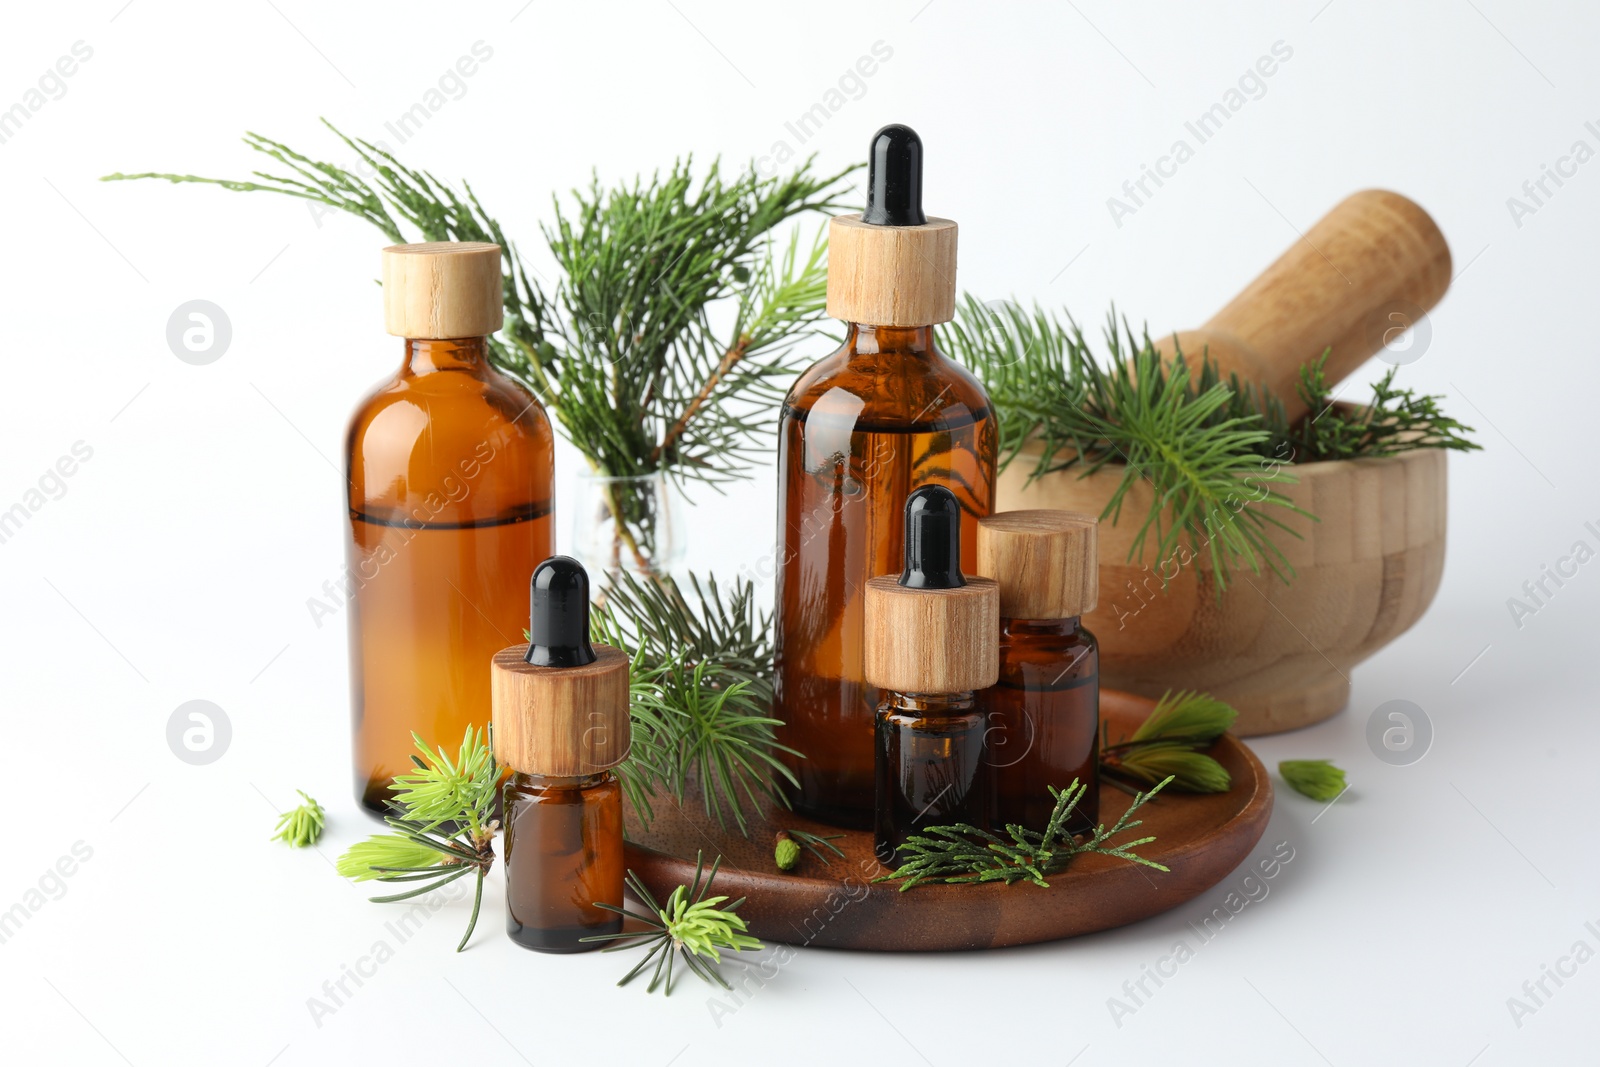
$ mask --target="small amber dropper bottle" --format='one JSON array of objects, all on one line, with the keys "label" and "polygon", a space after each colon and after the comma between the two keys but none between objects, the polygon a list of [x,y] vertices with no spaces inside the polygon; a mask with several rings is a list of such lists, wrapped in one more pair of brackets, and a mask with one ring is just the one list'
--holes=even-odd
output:
[{"label": "small amber dropper bottle", "polygon": [[544,952],[566,953],[586,950],[582,937],[621,931],[621,916],[595,905],[623,906],[622,788],[610,769],[626,756],[629,745],[629,661],[623,651],[589,641],[589,582],[582,565],[569,557],[553,556],[536,567],[530,584],[530,644],[509,647],[496,654],[491,668],[495,758],[514,772],[504,788],[504,855],[508,935],[520,945]]},{"label": "small amber dropper bottle", "polygon": [[926,826],[964,822],[983,827],[987,822],[990,784],[985,756],[985,718],[975,704],[974,691],[992,686],[997,678],[999,597],[996,582],[981,577],[965,578],[960,567],[961,507],[953,493],[941,486],[925,486],[910,494],[904,509],[904,573],[871,578],[865,589],[865,680],[887,691],[875,717],[875,849],[881,862],[890,863],[907,836]]},{"label": "small amber dropper bottle", "polygon": [[1081,616],[1095,608],[1097,597],[1096,519],[1056,510],[1026,510],[996,514],[980,521],[977,540],[978,572],[998,582],[1000,598],[1000,663],[998,683],[978,694],[978,703],[989,719],[989,760],[994,780],[993,825],[1017,824],[1036,830],[1044,828],[1055,806],[1048,788],[1064,789],[1075,780],[1087,787],[1067,826],[1073,834],[1093,830],[1098,820],[1098,744],[1099,716],[1098,649],[1095,637],[1081,625]]}]

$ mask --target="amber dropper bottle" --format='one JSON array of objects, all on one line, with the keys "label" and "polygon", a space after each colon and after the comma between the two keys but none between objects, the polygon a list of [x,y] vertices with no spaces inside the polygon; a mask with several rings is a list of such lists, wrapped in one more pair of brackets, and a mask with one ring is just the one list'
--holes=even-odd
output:
[{"label": "amber dropper bottle", "polygon": [[875,849],[880,861],[890,865],[907,836],[926,826],[963,822],[986,827],[990,787],[985,751],[985,717],[974,701],[974,691],[993,685],[998,673],[998,588],[989,578],[965,578],[960,565],[961,508],[954,494],[940,485],[913,491],[904,507],[904,572],[870,579],[865,589],[866,681],[887,691],[876,713]]},{"label": "amber dropper bottle", "polygon": [[957,223],[925,216],[922,206],[923,145],[914,130],[893,124],[878,131],[871,141],[866,212],[830,221],[827,314],[849,324],[844,346],[803,373],[788,394],[780,419],[777,589],[774,700],[780,740],[805,756],[786,759],[799,784],[790,797],[797,811],[837,825],[870,826],[874,794],[873,717],[880,693],[863,679],[863,588],[869,578],[900,569],[903,548],[900,513],[908,492],[933,483],[952,490],[960,504],[965,550],[962,563],[971,572],[977,519],[992,511],[997,439],[989,400],[978,381],[935,349],[932,327],[955,317]]},{"label": "amber dropper bottle", "polygon": [[629,659],[619,649],[589,641],[589,587],[587,573],[575,559],[557,555],[539,564],[530,585],[530,644],[508,647],[494,656],[491,671],[493,695],[493,746],[497,760],[514,772],[504,788],[504,851],[508,935],[519,945],[541,951],[567,954],[592,948],[581,937],[620,932],[621,916],[595,905],[622,906],[624,876],[621,786],[611,769],[626,756],[629,745]]},{"label": "amber dropper bottle", "polygon": [[355,791],[368,811],[384,815],[392,778],[411,769],[412,734],[452,751],[468,727],[489,723],[489,680],[483,664],[521,633],[525,609],[522,592],[536,564],[552,553],[553,434],[544,410],[526,388],[490,367],[487,337],[502,325],[501,250],[495,244],[446,242],[395,246],[383,250],[383,300],[387,332],[404,339],[404,360],[398,372],[361,401],[348,427],[344,457],[348,483],[346,573],[325,611],[348,614]]},{"label": "amber dropper bottle", "polygon": [[1096,639],[1081,623],[1081,616],[1095,608],[1097,597],[1096,519],[1055,509],[1002,512],[982,520],[978,532],[978,573],[995,580],[999,587],[1001,624],[998,683],[978,694],[979,707],[989,716],[989,759],[994,781],[993,825],[1018,824],[1038,831],[1045,826],[1056,804],[1048,788],[1065,789],[1075,780],[1087,787],[1067,826],[1073,834],[1093,830],[1098,822],[1098,760],[1099,714],[1098,649]]}]

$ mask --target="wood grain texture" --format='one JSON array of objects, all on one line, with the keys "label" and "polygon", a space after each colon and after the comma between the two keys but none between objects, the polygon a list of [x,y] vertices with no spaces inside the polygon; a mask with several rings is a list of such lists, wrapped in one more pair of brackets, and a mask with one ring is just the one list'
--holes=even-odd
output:
[{"label": "wood grain texture", "polygon": [[[1325,369],[1329,384],[1337,384],[1384,346],[1393,329],[1407,327],[1437,303],[1451,283],[1452,261],[1448,244],[1435,223],[1421,207],[1398,193],[1375,189],[1358,192],[1342,201],[1200,329],[1177,333],[1182,352],[1196,361],[1204,348],[1226,377],[1235,372],[1243,382],[1265,384],[1283,403],[1291,421],[1307,413],[1297,391],[1300,367],[1331,347]],[[1170,336],[1158,346],[1170,354],[1173,345]]]},{"label": "wood grain texture", "polygon": [[999,590],[994,581],[976,576],[967,578],[964,586],[954,589],[916,589],[899,586],[897,576],[885,575],[868,580],[864,600],[864,676],[868,684],[903,693],[954,693],[979,690],[994,685],[998,678]]},{"label": "wood grain texture", "polygon": [[[1158,560],[1152,546],[1130,560],[1132,539],[1152,503],[1150,484],[1138,480],[1123,503],[1123,523],[1102,525],[1099,538],[1100,604],[1084,621],[1099,640],[1101,677],[1107,685],[1154,697],[1169,689],[1203,689],[1240,710],[1236,731],[1245,737],[1293,729],[1325,719],[1346,705],[1352,668],[1419,620],[1438,589],[1445,557],[1447,456],[1443,450],[1425,449],[1386,458],[1304,464],[1287,468],[1299,481],[1276,489],[1321,520],[1313,523],[1276,511],[1301,537],[1276,530],[1270,534],[1297,572],[1293,583],[1235,570],[1219,600],[1210,558]],[[1057,507],[1093,513],[1102,511],[1123,474],[1121,466],[1107,466],[1084,480],[1064,470],[1026,482],[1037,453],[1024,453],[998,479],[997,507]]]},{"label": "wood grain texture", "polygon": [[[873,857],[871,832],[835,829],[786,811],[766,809],[752,824],[749,838],[715,826],[694,797],[680,805],[662,805],[649,832],[628,815],[626,863],[659,899],[693,878],[697,850],[704,851],[707,864],[720,853],[724,863],[710,891],[748,898],[739,913],[762,940],[805,946],[887,951],[934,951],[997,948],[1062,939],[1137,922],[1189,901],[1213,887],[1250,854],[1266,827],[1274,795],[1266,770],[1247,747],[1226,735],[1210,751],[1233,776],[1233,789],[1217,796],[1164,795],[1143,809],[1138,835],[1156,835],[1140,853],[1172,868],[1165,873],[1098,856],[1084,856],[1043,888],[1029,884],[920,885],[902,894],[895,883],[871,883],[887,870]],[[782,828],[845,836],[835,843],[846,853],[826,866],[807,852],[793,873],[777,872],[773,859],[773,833]],[[1130,731],[1149,713],[1152,701],[1105,690],[1101,707],[1114,739]],[[1114,822],[1132,798],[1108,785],[1100,793],[1101,819]]]},{"label": "wood grain texture", "polygon": [[1097,521],[1092,515],[1049,509],[1003,511],[979,520],[976,544],[977,574],[997,581],[1000,592],[999,612],[1003,618],[1028,620],[1063,619],[1088,613],[1096,606],[1098,594]]},{"label": "wood grain texture", "polygon": [[616,765],[626,757],[630,740],[629,697],[629,656],[608,645],[595,644],[596,661],[585,666],[565,668],[537,667],[524,662],[527,644],[505,648],[496,654],[490,667],[494,755],[500,763],[522,773],[556,776],[589,775]]},{"label": "wood grain texture", "polygon": [[840,321],[885,326],[923,326],[950,321],[955,315],[958,224],[936,217],[919,226],[884,226],[864,224],[858,214],[833,217],[829,229],[827,293],[827,315]]},{"label": "wood grain texture", "polygon": [[382,278],[386,332],[392,335],[416,339],[450,339],[486,336],[498,330],[504,321],[500,246],[481,242],[429,242],[385,247],[382,251]]}]

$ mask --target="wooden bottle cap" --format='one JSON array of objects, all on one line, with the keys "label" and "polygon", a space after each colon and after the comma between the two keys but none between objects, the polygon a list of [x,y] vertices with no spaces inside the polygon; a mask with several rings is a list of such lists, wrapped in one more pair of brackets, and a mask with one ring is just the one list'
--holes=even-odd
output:
[{"label": "wooden bottle cap", "polygon": [[910,327],[944,323],[954,318],[956,300],[957,224],[949,219],[933,218],[914,226],[873,225],[863,222],[859,213],[832,218],[829,226],[827,315],[846,322],[885,326]]},{"label": "wooden bottle cap", "polygon": [[430,242],[390,246],[382,249],[382,280],[386,332],[392,335],[416,339],[449,339],[487,336],[497,331],[503,323],[503,301],[500,246],[488,242]]},{"label": "wooden bottle cap", "polygon": [[1098,594],[1097,563],[1097,519],[1068,511],[1040,509],[1003,512],[979,520],[976,548],[978,573],[999,583],[999,615],[1009,619],[1059,619],[1084,615],[1095,608]]},{"label": "wooden bottle cap", "polygon": [[950,589],[910,588],[900,585],[897,576],[885,575],[870,579],[865,586],[865,680],[871,685],[899,692],[954,693],[989,688],[998,680],[999,589],[996,582],[982,577],[967,578],[965,585]]},{"label": "wooden bottle cap", "polygon": [[630,741],[629,696],[629,657],[619,649],[605,645],[594,645],[595,662],[573,667],[538,667],[525,661],[528,644],[505,648],[496,654],[490,666],[494,755],[501,764],[523,774],[569,777],[590,775],[612,767],[627,757]]}]

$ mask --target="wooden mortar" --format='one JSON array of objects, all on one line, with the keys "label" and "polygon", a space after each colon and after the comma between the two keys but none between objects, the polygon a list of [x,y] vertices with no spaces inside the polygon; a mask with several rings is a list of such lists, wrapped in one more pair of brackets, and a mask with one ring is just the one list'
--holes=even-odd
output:
[{"label": "wooden mortar", "polygon": [[[1131,542],[1153,503],[1149,482],[1136,483],[1123,502],[1120,526],[1103,519],[1099,532],[1100,604],[1084,618],[1100,642],[1102,679],[1109,686],[1157,698],[1168,689],[1206,690],[1240,710],[1235,732],[1247,736],[1293,729],[1326,719],[1347,704],[1351,669],[1420,619],[1438,589],[1445,549],[1446,457],[1442,450],[1426,449],[1387,458],[1300,464],[1284,469],[1299,481],[1274,488],[1322,521],[1300,520],[1281,508],[1273,513],[1302,536],[1272,530],[1270,536],[1296,570],[1290,585],[1266,573],[1232,570],[1221,598],[1208,555],[1186,563],[1157,559],[1153,545],[1130,558]],[[1450,282],[1450,253],[1441,234],[1422,208],[1395,193],[1370,189],[1345,199],[1200,330],[1177,334],[1184,353],[1195,359],[1204,347],[1223,370],[1273,389],[1292,419],[1307,413],[1294,388],[1301,365],[1332,347],[1325,371],[1332,385],[1393,339],[1392,326],[1409,325],[1437,302]],[[1108,466],[1085,479],[1071,469],[1028,480],[1040,453],[1037,445],[1024,450],[998,478],[996,510],[1056,508],[1101,516],[1124,472],[1120,465]]]}]

